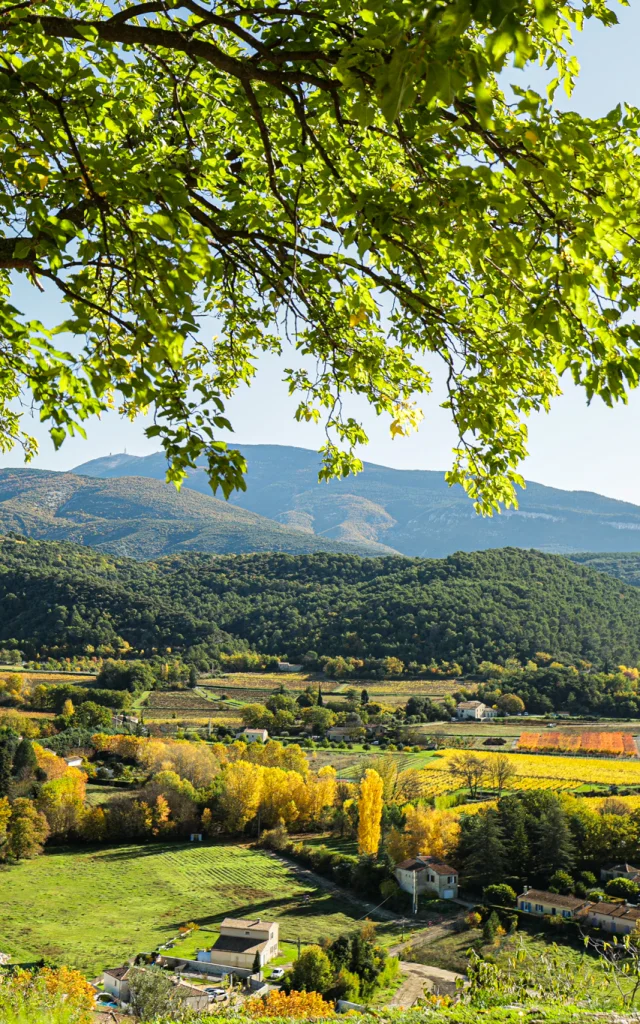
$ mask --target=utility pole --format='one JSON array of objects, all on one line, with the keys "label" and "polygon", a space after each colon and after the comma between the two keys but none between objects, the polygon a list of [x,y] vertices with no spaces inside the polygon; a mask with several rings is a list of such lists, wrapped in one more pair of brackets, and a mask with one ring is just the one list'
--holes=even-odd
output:
[{"label": "utility pole", "polygon": [[299,959],[301,954],[301,940],[299,936],[297,939],[297,948],[298,952],[297,959]]},{"label": "utility pole", "polygon": [[413,889],[412,912],[415,917],[416,916],[418,907],[417,890],[417,871],[412,871],[413,879]]}]

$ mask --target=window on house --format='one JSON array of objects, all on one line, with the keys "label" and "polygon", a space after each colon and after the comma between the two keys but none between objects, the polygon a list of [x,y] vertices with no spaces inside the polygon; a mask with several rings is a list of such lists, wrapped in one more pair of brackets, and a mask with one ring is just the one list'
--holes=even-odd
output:
[{"label": "window on house", "polygon": [[535,907],[536,912],[543,913],[544,911],[544,906],[540,904],[536,904]]},{"label": "window on house", "polygon": [[562,917],[565,918],[571,918],[571,912],[568,910],[563,910],[562,913]]}]

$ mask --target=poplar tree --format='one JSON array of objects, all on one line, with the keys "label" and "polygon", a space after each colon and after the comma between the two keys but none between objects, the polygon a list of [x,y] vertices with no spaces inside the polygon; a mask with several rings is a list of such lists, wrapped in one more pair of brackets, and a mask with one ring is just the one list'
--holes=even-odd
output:
[{"label": "poplar tree", "polygon": [[358,824],[358,850],[360,854],[375,856],[378,852],[381,836],[381,821],[383,806],[383,781],[379,774],[373,769],[367,769],[359,787],[358,810],[359,819]]}]

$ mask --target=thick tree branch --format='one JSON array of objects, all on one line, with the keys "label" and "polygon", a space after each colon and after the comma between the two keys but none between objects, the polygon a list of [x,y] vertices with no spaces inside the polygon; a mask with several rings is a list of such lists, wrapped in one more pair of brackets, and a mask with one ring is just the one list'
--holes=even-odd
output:
[{"label": "thick tree branch", "polygon": [[[297,84],[312,85],[320,89],[331,92],[338,88],[338,83],[304,71],[271,71],[258,67],[250,60],[242,61],[230,56],[211,42],[190,38],[182,32],[127,24],[115,23],[111,20],[100,22],[46,16],[38,17],[21,18],[21,23],[27,22],[38,23],[45,34],[53,37],[84,40],[87,32],[95,31],[100,40],[124,45],[143,46],[177,51],[207,62],[225,74],[243,81],[251,80],[260,81],[280,89]],[[8,26],[4,18],[4,32]]]}]

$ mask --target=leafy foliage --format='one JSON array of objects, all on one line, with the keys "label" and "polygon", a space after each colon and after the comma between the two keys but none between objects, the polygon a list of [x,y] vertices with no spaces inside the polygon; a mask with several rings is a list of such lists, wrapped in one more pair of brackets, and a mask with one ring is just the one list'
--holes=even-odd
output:
[{"label": "leafy foliage", "polygon": [[[146,434],[161,439],[176,482],[204,454],[211,482],[225,493],[242,485],[243,457],[216,438],[228,428],[224,403],[239,385],[252,379],[260,352],[282,353],[283,333],[291,336],[303,363],[284,371],[291,390],[300,394],[297,419],[329,421],[324,473],[340,475],[360,467],[353,446],[367,439],[362,426],[343,409],[343,395],[361,395],[390,418],[392,435],[408,433],[419,419],[412,397],[431,388],[420,359],[427,350],[440,354],[448,368],[449,404],[460,438],[450,479],[462,483],[485,510],[512,499],[517,464],[527,451],[523,416],[550,403],[563,371],[610,404],[638,383],[638,328],[623,315],[637,306],[638,113],[627,107],[595,122],[555,110],[548,98],[517,89],[515,103],[507,102],[496,77],[510,63],[538,62],[550,69],[549,95],[562,83],[569,91],[578,66],[566,53],[572,31],[590,17],[612,25],[616,17],[606,3],[489,2],[350,4],[316,0],[300,9],[240,7],[226,0],[214,12],[195,1],[111,10],[95,0],[45,0],[36,10],[13,8],[3,16],[2,135],[11,140],[0,162],[4,269],[1,324],[11,354],[2,381],[3,446],[21,437],[12,403],[24,385],[32,391],[58,445],[89,417],[117,403],[131,417],[153,406],[156,415]],[[62,327],[83,339],[76,354],[60,351],[40,323],[24,321],[9,301],[12,269],[59,290],[70,310]],[[198,330],[201,315],[215,316],[221,336],[209,342]]]}]

